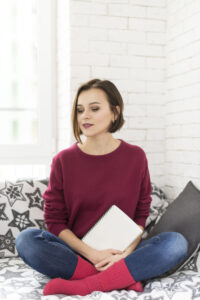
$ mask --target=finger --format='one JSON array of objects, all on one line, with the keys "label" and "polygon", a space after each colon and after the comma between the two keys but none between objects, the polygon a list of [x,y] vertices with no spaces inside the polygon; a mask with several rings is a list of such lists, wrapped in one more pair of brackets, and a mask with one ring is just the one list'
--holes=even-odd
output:
[{"label": "finger", "polygon": [[108,267],[108,265],[105,266],[100,268],[97,268],[98,271],[103,271],[107,269]]},{"label": "finger", "polygon": [[107,264],[107,265],[103,267],[98,269],[99,271],[103,271],[110,267],[112,264],[113,263],[111,263]]},{"label": "finger", "polygon": [[105,265],[101,267],[97,267],[95,268],[99,271],[102,271],[106,269],[107,269],[108,265],[109,264]]},{"label": "finger", "polygon": [[106,270],[107,268],[108,267],[104,267],[98,270],[101,271],[101,272]]},{"label": "finger", "polygon": [[113,250],[113,253],[119,254],[123,252],[123,251],[115,249],[111,249]]},{"label": "finger", "polygon": [[95,263],[95,267],[102,267],[110,262],[110,260],[106,259],[102,261],[96,264]]},{"label": "finger", "polygon": [[111,249],[112,253],[115,254],[122,254],[123,252],[123,251],[115,249]]}]

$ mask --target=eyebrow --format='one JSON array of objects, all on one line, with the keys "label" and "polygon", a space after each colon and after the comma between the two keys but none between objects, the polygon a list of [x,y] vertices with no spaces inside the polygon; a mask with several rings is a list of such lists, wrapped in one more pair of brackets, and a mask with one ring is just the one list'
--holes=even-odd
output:
[{"label": "eyebrow", "polygon": [[[89,104],[89,105],[94,104],[102,104],[98,102],[92,102],[90,103]],[[76,106],[78,107],[79,106],[84,106],[81,104],[77,104]]]}]

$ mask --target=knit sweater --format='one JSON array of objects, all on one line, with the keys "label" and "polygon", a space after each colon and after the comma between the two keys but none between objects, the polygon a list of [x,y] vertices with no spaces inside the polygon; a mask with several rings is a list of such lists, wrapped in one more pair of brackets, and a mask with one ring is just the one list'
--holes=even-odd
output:
[{"label": "knit sweater", "polygon": [[114,204],[122,210],[139,225],[145,227],[145,223],[149,213],[149,209],[151,201],[151,185],[147,159],[144,150],[138,146],[130,144],[119,138],[121,143],[115,150],[107,154],[101,155],[93,155],[83,152],[75,142],[72,146],[57,153],[52,160],[48,187],[42,196],[45,200],[44,211],[44,216],[48,231],[58,236],[61,231],[68,228],[78,237],[81,239],[106,211]]}]

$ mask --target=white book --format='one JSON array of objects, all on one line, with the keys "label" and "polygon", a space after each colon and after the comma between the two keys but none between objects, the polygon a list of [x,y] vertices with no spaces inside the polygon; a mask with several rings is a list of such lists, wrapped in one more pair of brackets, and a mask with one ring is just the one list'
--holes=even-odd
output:
[{"label": "white book", "polygon": [[103,250],[111,248],[118,250],[124,251],[128,246],[142,234],[142,229],[128,216],[119,208],[115,205],[112,205],[108,210],[97,222],[86,234],[82,239],[86,244],[98,250]]}]

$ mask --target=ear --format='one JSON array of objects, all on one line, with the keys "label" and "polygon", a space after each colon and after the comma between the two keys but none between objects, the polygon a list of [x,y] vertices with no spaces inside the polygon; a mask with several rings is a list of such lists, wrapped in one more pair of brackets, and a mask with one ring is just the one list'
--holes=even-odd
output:
[{"label": "ear", "polygon": [[117,104],[116,109],[118,113],[117,117],[117,119],[120,113],[120,106],[118,105]]}]

